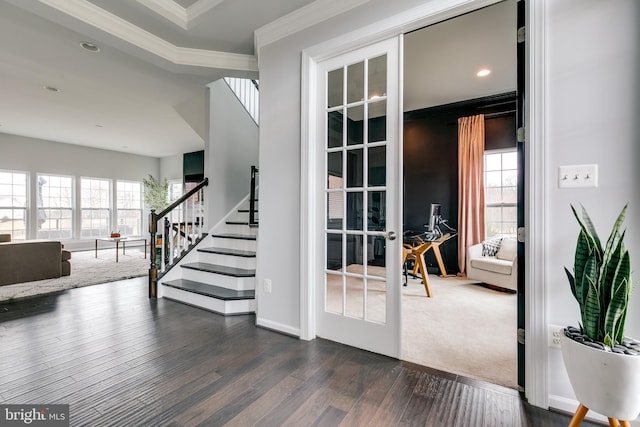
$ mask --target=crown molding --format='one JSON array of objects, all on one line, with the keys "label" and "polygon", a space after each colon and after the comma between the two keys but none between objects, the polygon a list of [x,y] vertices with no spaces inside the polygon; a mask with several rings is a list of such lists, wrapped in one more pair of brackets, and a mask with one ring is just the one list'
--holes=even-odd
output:
[{"label": "crown molding", "polygon": [[254,34],[255,53],[259,53],[261,48],[326,20],[369,2],[371,0],[317,0],[257,29]]},{"label": "crown molding", "polygon": [[194,22],[197,18],[220,4],[224,0],[199,0],[187,8],[184,8],[172,0],[136,0],[141,4],[182,28],[186,31],[194,26]]},{"label": "crown molding", "polygon": [[111,13],[85,0],[38,0],[42,3],[109,34],[134,45],[146,51],[175,64],[207,68],[217,68],[257,72],[258,68],[256,56],[198,49],[178,47],[155,35],[134,25]]},{"label": "crown molding", "polygon": [[139,3],[185,30],[188,30],[188,19],[187,10],[178,4],[171,0],[136,0]]},{"label": "crown molding", "polygon": [[187,18],[190,26],[198,18],[203,14],[209,11],[217,6],[225,0],[200,0],[190,6],[186,10],[187,14]]}]

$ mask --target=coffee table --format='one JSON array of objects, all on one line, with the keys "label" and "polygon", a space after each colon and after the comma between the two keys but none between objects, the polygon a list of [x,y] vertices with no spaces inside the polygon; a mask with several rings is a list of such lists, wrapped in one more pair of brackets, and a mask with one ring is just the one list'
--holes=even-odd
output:
[{"label": "coffee table", "polygon": [[98,241],[106,242],[115,243],[116,247],[116,262],[118,262],[118,256],[120,243],[122,243],[123,251],[123,255],[125,255],[125,251],[126,243],[129,242],[144,241],[144,257],[146,260],[147,254],[147,239],[142,237],[122,237],[118,238],[105,237],[101,238],[95,238],[95,256],[97,259],[98,247]]}]

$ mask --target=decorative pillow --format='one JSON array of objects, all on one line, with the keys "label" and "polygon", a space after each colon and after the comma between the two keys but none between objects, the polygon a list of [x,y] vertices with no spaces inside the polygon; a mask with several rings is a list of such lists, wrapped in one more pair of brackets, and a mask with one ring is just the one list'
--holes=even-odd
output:
[{"label": "decorative pillow", "polygon": [[513,261],[517,254],[517,242],[515,238],[508,237],[510,238],[503,238],[502,243],[499,250],[496,255],[496,258],[508,261]]},{"label": "decorative pillow", "polygon": [[495,238],[497,239],[486,240],[482,242],[482,256],[496,256],[501,246],[502,238]]}]

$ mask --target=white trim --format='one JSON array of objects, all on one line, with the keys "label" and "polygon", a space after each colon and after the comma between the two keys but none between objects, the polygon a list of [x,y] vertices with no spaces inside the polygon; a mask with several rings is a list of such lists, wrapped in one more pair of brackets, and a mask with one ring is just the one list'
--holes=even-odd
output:
[{"label": "white trim", "polygon": [[503,0],[435,0],[384,19],[326,41],[306,49],[310,57],[319,62],[352,49],[383,40],[436,23],[497,3]]},{"label": "white trim", "polygon": [[119,17],[87,1],[79,0],[39,0],[43,3],[96,28],[120,39],[130,43],[146,51],[175,64],[209,68],[217,68],[258,72],[256,56],[180,47],[176,46],[147,31],[142,29]]},{"label": "white trim", "polygon": [[210,10],[221,4],[224,0],[200,0],[190,6],[186,9],[188,24],[189,27],[192,27],[195,23],[194,21],[199,17]]},{"label": "white trim", "polygon": [[138,0],[136,1],[168,20],[186,30],[188,29],[187,10],[172,0]]},{"label": "white trim", "polygon": [[[402,228],[404,223],[404,169],[403,165],[404,127],[404,99],[403,95],[404,85],[404,33],[397,35],[398,49],[398,116],[397,120],[398,124],[397,145],[397,154],[396,175],[395,180],[397,184],[396,198],[395,203],[397,207],[397,212],[400,229],[395,233],[401,240],[404,232]],[[400,289],[398,292],[396,312],[398,315],[397,322],[398,328],[397,355],[399,355],[399,359],[403,359],[402,345],[403,331],[402,314],[402,255],[402,239],[397,252],[398,266],[398,271],[401,275],[397,279]]]},{"label": "white trim", "polygon": [[268,329],[297,337],[301,337],[300,329],[292,327],[288,325],[258,317],[256,319],[256,325]]},{"label": "white trim", "polygon": [[315,141],[311,120],[315,120],[317,100],[317,64],[304,50],[302,54],[301,97],[301,158],[300,231],[301,235],[300,244],[301,261],[300,270],[300,338],[304,340],[311,340],[316,338],[315,286],[313,284],[317,273],[315,260],[317,255],[315,246],[309,244],[314,241],[314,232],[316,221],[316,201],[313,176],[316,177],[316,163],[314,159],[313,141]]},{"label": "white trim", "polygon": [[526,13],[527,43],[525,55],[526,59],[526,110],[525,177],[525,227],[526,231],[525,252],[525,297],[527,302],[525,316],[526,343],[525,350],[525,395],[531,404],[544,408],[548,408],[548,364],[546,296],[545,287],[549,280],[544,256],[546,243],[545,208],[545,172],[544,168],[545,146],[545,96],[546,92],[545,75],[545,9],[545,2],[528,0]]},{"label": "white trim", "polygon": [[195,24],[194,20],[203,14],[207,12],[220,4],[224,0],[200,0],[193,4],[187,8],[181,6],[172,0],[136,0],[140,3],[185,30],[192,28]]},{"label": "white trim", "polygon": [[254,35],[254,44],[257,55],[261,48],[333,17],[341,14],[366,3],[371,0],[316,0],[309,4],[277,19],[255,30]]}]

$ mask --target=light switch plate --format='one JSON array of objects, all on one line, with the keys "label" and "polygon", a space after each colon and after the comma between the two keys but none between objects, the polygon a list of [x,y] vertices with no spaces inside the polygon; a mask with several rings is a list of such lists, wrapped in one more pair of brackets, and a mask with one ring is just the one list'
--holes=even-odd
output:
[{"label": "light switch plate", "polygon": [[558,188],[596,188],[598,185],[598,164],[586,164],[584,165],[573,165],[559,166],[558,171]]}]

